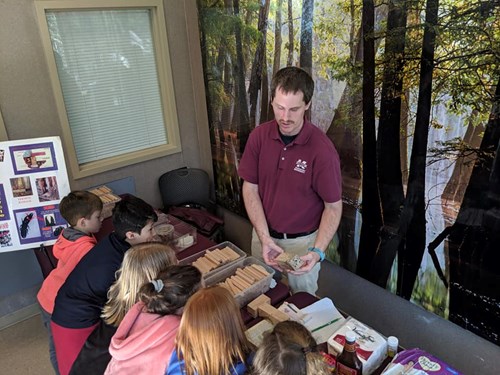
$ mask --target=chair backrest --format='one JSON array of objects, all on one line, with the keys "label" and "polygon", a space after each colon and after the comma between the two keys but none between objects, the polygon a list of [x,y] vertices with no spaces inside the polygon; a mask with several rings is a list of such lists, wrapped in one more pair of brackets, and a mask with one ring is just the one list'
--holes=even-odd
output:
[{"label": "chair backrest", "polygon": [[170,207],[191,204],[200,205],[208,209],[211,207],[210,192],[210,180],[207,172],[201,169],[193,168],[181,168],[167,172],[160,176],[159,181],[159,186],[163,204],[165,209]]}]

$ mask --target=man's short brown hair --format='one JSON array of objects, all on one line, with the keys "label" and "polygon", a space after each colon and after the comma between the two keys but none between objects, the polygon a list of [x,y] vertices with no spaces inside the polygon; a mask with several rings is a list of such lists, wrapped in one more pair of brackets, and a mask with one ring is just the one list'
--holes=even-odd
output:
[{"label": "man's short brown hair", "polygon": [[274,74],[271,84],[271,102],[274,98],[278,88],[287,94],[291,93],[295,94],[299,91],[303,93],[303,98],[306,105],[311,101],[314,91],[314,82],[311,76],[303,69],[297,67],[289,66],[281,69]]}]

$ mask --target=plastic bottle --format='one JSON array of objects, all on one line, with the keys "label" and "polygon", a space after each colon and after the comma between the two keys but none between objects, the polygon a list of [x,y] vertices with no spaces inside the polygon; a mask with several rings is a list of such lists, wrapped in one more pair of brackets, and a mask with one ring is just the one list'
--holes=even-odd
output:
[{"label": "plastic bottle", "polygon": [[345,335],[345,344],[342,353],[337,357],[336,372],[337,375],[362,375],[362,362],[358,357],[356,351],[356,337],[354,331],[347,331]]},{"label": "plastic bottle", "polygon": [[398,350],[398,344],[399,346],[398,338],[394,336],[389,336],[387,339],[387,356],[390,358],[392,358],[397,354]]}]

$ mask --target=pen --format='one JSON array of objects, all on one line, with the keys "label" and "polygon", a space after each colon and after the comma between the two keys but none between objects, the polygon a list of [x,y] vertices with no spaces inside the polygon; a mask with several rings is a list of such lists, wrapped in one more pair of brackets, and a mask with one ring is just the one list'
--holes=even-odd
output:
[{"label": "pen", "polygon": [[290,303],[286,302],[287,307],[291,309],[293,312],[298,313],[299,313]]},{"label": "pen", "polygon": [[328,326],[342,319],[342,317],[339,317],[322,325],[311,330],[311,333],[315,332]]}]

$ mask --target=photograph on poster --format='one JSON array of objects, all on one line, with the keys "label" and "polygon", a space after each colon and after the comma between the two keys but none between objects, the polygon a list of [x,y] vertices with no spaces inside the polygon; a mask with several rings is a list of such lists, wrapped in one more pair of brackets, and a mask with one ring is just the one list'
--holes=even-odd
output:
[{"label": "photograph on poster", "polygon": [[45,143],[15,146],[9,147],[13,165],[14,174],[24,174],[40,172],[51,170],[57,170],[57,163],[53,143]]},{"label": "photograph on poster", "polygon": [[59,200],[59,193],[56,176],[51,176],[49,177],[37,178],[35,181],[37,189],[38,197],[41,202]]},{"label": "photograph on poster", "polygon": [[16,217],[17,227],[19,235],[19,240],[21,244],[27,244],[42,241],[46,241],[56,239],[62,231],[68,224],[59,211],[59,205],[55,205],[51,205],[38,207],[31,207],[28,209],[14,210],[14,216]]},{"label": "photograph on poster", "polygon": [[63,230],[63,229],[68,227],[68,225],[64,224],[62,225],[55,226],[51,229],[53,229],[53,237],[57,238],[61,233]]},{"label": "photograph on poster", "polygon": [[21,241],[21,243],[26,242],[33,242],[35,241],[29,241],[31,238],[36,240],[41,237],[40,228],[37,218],[37,213],[33,208],[28,210],[23,210],[15,211],[15,216],[17,224],[18,231]]},{"label": "photograph on poster", "polygon": [[0,184],[0,221],[3,221],[10,220],[9,208],[7,202],[4,189],[3,184]]},{"label": "photograph on poster", "polygon": [[56,225],[55,218],[54,214],[46,214],[48,215],[44,215],[45,226],[54,226]]},{"label": "photograph on poster", "polygon": [[3,158],[0,164],[0,224],[7,224],[5,228],[0,227],[2,234],[2,246],[0,253],[5,252],[36,248],[41,244],[50,245],[54,243],[62,229],[69,225],[59,213],[59,203],[61,198],[70,192],[70,186],[60,137],[43,137],[0,142],[0,148]]},{"label": "photograph on poster", "polygon": [[3,223],[1,224],[0,225],[0,247],[8,247],[13,245],[12,241],[12,237],[9,228],[8,223]]},{"label": "photograph on poster", "polygon": [[28,177],[18,177],[14,178],[11,178],[10,181],[11,186],[13,195],[15,198],[34,195],[33,194],[33,190],[31,184],[30,178]]}]

